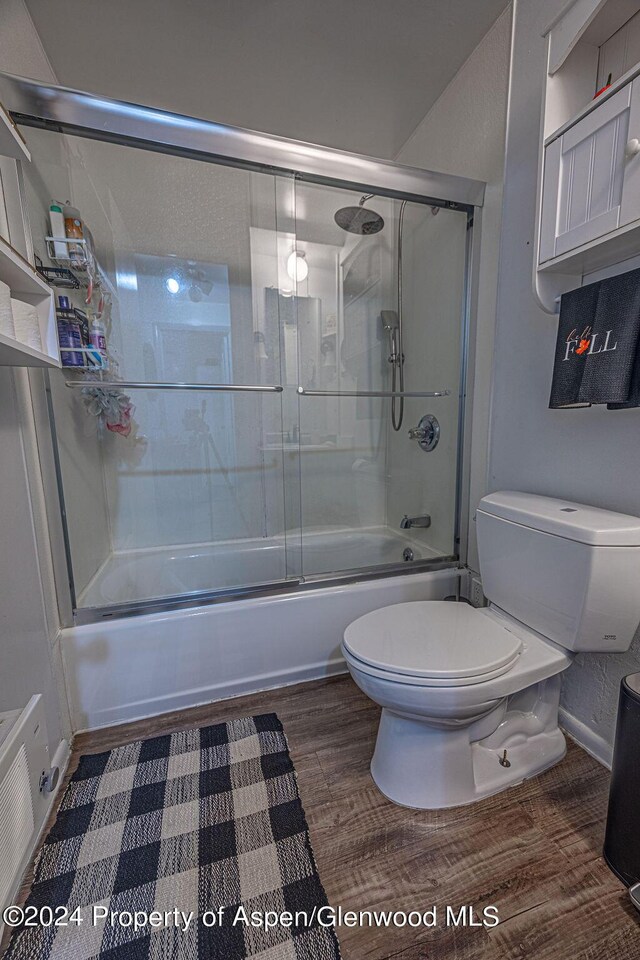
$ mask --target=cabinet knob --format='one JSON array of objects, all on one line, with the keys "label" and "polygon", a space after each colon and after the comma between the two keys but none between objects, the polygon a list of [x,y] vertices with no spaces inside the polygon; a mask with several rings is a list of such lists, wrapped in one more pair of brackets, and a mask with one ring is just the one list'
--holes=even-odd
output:
[{"label": "cabinet knob", "polygon": [[631,158],[637,155],[640,151],[640,139],[634,138],[629,140],[626,146],[625,151],[625,155],[627,158]]}]

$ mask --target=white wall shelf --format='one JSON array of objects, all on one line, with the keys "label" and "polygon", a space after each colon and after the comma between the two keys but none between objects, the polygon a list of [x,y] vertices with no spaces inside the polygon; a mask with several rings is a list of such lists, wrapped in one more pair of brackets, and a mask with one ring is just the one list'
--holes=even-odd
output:
[{"label": "white wall shelf", "polygon": [[581,277],[602,269],[616,265],[640,254],[640,223],[633,223],[620,228],[610,235],[594,240],[538,266],[538,275],[545,276],[573,273]]},{"label": "white wall shelf", "polygon": [[0,334],[0,366],[16,366],[59,367],[60,363],[57,336],[53,292],[30,264],[4,240],[0,237],[0,279],[9,285],[12,297],[35,306],[37,310],[42,344],[42,350],[37,350],[9,336]]},{"label": "white wall shelf", "polygon": [[4,107],[0,103],[0,155],[19,160],[31,161],[31,157],[25,142]]},{"label": "white wall shelf", "polygon": [[23,299],[29,302],[33,302],[32,297],[43,297],[51,294],[51,289],[30,264],[12,247],[0,237],[0,278],[10,286],[13,296],[19,299]]},{"label": "white wall shelf", "polygon": [[43,367],[60,367],[59,361],[47,354],[0,333],[0,366]]}]

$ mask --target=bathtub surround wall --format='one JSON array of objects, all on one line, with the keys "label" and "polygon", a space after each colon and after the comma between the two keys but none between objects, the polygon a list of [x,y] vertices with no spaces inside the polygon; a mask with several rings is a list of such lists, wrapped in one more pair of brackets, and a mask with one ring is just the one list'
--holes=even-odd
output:
[{"label": "bathtub surround wall", "polygon": [[[512,70],[510,91],[494,373],[490,455],[490,490],[511,489],[553,495],[634,515],[640,515],[640,446],[637,442],[640,410],[608,411],[600,407],[577,410],[555,411],[547,409],[557,329],[557,318],[542,312],[533,296],[531,282],[534,241],[538,146],[546,53],[543,31],[566,6],[566,0],[516,0]],[[619,682],[623,675],[640,670],[640,639],[638,635],[627,653],[615,656],[578,658],[564,678],[561,706],[564,726],[601,761],[610,762],[614,732]]]},{"label": "bathtub surround wall", "polygon": [[[48,530],[31,391],[38,389],[39,373],[29,374],[24,370],[1,367],[0,372],[0,622],[0,710],[23,708],[31,694],[41,693],[44,699],[50,755],[64,761],[66,738],[70,737],[71,728],[63,680],[58,632],[59,621],[51,559],[52,546]],[[0,7],[0,70],[29,75],[50,82],[56,81],[22,0],[4,0]]]}]

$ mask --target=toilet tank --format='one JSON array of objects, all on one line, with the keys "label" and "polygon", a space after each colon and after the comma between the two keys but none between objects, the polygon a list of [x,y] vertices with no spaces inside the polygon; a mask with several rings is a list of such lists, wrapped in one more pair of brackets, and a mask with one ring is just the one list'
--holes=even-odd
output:
[{"label": "toilet tank", "polygon": [[627,650],[640,621],[640,518],[557,499],[516,492],[498,492],[481,499],[476,515],[478,548],[483,589],[487,598],[500,609],[554,642],[571,651],[621,652]]}]

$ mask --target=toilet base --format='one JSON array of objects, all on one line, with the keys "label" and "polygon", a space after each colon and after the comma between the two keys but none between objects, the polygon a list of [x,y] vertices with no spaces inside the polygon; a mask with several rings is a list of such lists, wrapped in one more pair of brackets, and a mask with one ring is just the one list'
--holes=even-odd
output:
[{"label": "toilet base", "polygon": [[[457,727],[443,727],[430,724],[421,719],[400,715],[387,708],[383,708],[371,769],[373,779],[380,791],[391,801],[403,806],[422,809],[441,809],[465,805],[495,794],[541,773],[561,760],[566,752],[565,738],[557,724],[557,708],[553,709],[559,689],[559,677],[539,685],[537,706],[546,701],[547,711],[516,709],[524,704],[516,696],[496,711],[497,722],[491,734],[477,740],[478,725],[483,724],[482,734],[486,732],[489,716],[474,724]],[[509,767],[499,763],[506,749]]]}]

